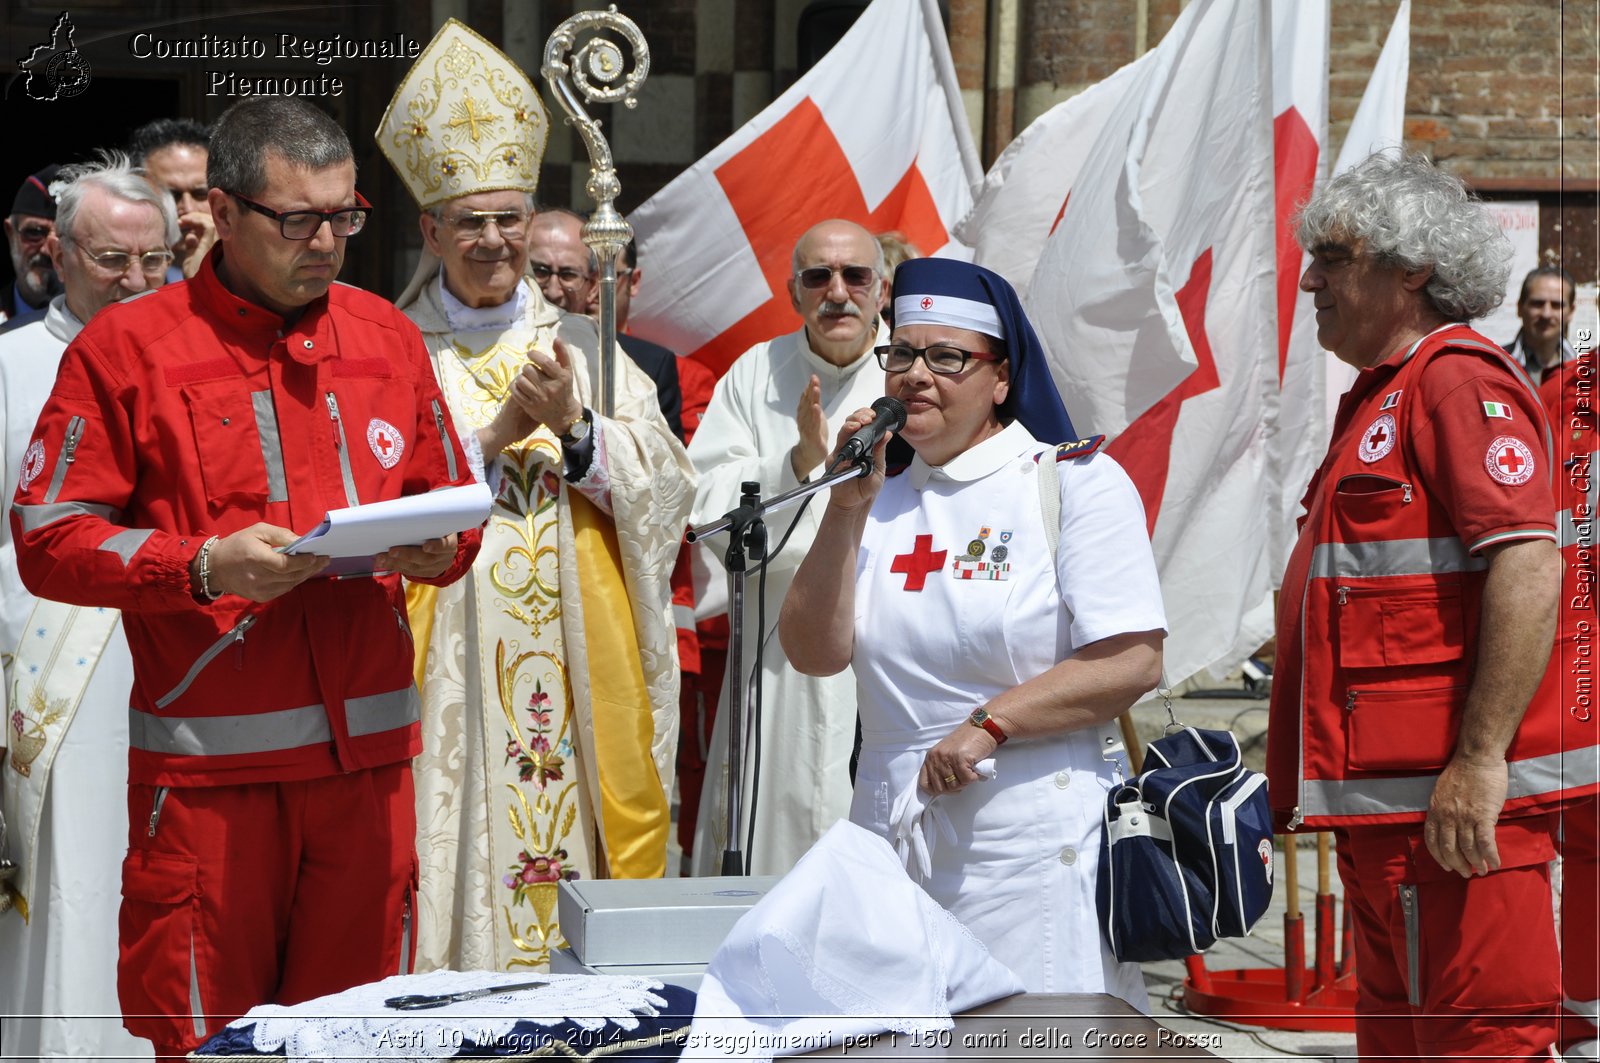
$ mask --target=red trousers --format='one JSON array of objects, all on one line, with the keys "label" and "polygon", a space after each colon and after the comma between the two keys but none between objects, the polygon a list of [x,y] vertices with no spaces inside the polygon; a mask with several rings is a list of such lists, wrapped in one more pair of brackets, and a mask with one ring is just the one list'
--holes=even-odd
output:
[{"label": "red trousers", "polygon": [[1339,870],[1353,918],[1356,953],[1358,1054],[1363,1060],[1485,1056],[1547,1058],[1556,1033],[1555,1015],[1561,999],[1549,867],[1554,854],[1554,816],[1534,816],[1502,821],[1496,833],[1502,868],[1467,880],[1435,863],[1425,846],[1420,825],[1352,828],[1336,831]]},{"label": "red trousers", "polygon": [[1559,1043],[1563,1048],[1599,1037],[1595,1016],[1600,1008],[1600,797],[1593,796],[1567,805],[1561,815],[1561,847],[1563,858],[1561,912],[1562,990],[1565,1006]]},{"label": "red trousers", "polygon": [[184,1054],[258,1003],[290,1004],[408,971],[415,951],[410,930],[416,884],[414,791],[409,761],[370,770],[300,782],[167,789],[135,784],[129,790],[130,849],[123,868],[118,985],[125,1026],[132,1034],[152,1040],[158,1055]]}]

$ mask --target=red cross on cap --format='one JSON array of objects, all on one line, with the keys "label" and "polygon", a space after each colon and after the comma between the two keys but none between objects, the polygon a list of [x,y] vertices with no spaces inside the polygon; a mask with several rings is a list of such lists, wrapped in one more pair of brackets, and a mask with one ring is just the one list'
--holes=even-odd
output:
[{"label": "red cross on cap", "polygon": [[930,534],[920,534],[915,537],[914,549],[910,553],[895,555],[890,572],[907,575],[904,590],[921,592],[924,588],[927,575],[942,568],[947,555],[945,550],[933,551],[931,547],[933,538]]},{"label": "red cross on cap", "polygon": [[924,296],[921,300],[920,304],[921,308],[925,310],[930,309],[933,305],[933,299],[928,296]]}]

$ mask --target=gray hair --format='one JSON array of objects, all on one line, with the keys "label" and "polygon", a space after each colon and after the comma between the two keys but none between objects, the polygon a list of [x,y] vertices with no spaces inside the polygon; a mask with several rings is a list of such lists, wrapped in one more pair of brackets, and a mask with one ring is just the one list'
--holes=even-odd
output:
[{"label": "gray hair", "polygon": [[288,163],[315,171],[355,160],[346,133],[326,113],[312,105],[294,97],[257,96],[242,100],[225,111],[212,128],[207,165],[207,183],[212,187],[249,197],[257,197],[266,187],[266,157],[269,152]]},{"label": "gray hair", "polygon": [[171,248],[180,238],[179,224],[172,197],[163,190],[158,192],[143,175],[143,171],[134,167],[128,155],[119,151],[102,151],[95,160],[63,167],[51,184],[57,204],[56,232],[62,245],[69,249],[76,245],[75,221],[87,192],[92,188],[98,188],[112,197],[135,204],[149,204],[157,209],[162,219],[165,244]]},{"label": "gray hair", "polygon": [[1296,236],[1302,248],[1309,251],[1326,244],[1356,239],[1381,263],[1411,272],[1433,269],[1423,290],[1437,311],[1455,322],[1483,317],[1503,302],[1512,253],[1511,245],[1487,211],[1458,178],[1443,171],[1418,153],[1386,151],[1377,153],[1326,183],[1298,213]]}]

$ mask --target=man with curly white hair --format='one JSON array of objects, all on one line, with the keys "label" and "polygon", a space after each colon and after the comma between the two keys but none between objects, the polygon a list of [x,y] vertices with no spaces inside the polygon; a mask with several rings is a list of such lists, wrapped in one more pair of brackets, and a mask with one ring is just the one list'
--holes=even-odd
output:
[{"label": "man with curly white hair", "polygon": [[1338,409],[1329,450],[1304,497],[1305,516],[1283,580],[1269,734],[1268,776],[1279,829],[1335,832],[1340,870],[1355,927],[1358,1049],[1362,1058],[1546,1054],[1560,995],[1549,883],[1552,813],[1562,794],[1559,688],[1541,681],[1551,654],[1561,570],[1552,491],[1549,430],[1536,392],[1501,349],[1465,324],[1495,308],[1504,291],[1511,249],[1492,220],[1458,181],[1419,155],[1383,153],[1332,180],[1301,210],[1296,237],[1312,257],[1299,285],[1314,297],[1319,343],[1361,372]]}]

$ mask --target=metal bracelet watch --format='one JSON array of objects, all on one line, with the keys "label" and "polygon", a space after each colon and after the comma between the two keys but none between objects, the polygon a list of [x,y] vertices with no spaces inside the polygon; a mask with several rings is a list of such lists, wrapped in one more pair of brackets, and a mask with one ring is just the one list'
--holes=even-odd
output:
[{"label": "metal bracelet watch", "polygon": [[972,712],[968,722],[973,726],[986,731],[993,737],[998,745],[1003,745],[1009,737],[985,708],[979,707]]},{"label": "metal bracelet watch", "polygon": [[580,414],[579,418],[570,425],[567,431],[559,435],[558,439],[564,447],[570,448],[576,446],[589,436],[592,430],[592,413],[587,407],[583,407]]}]

